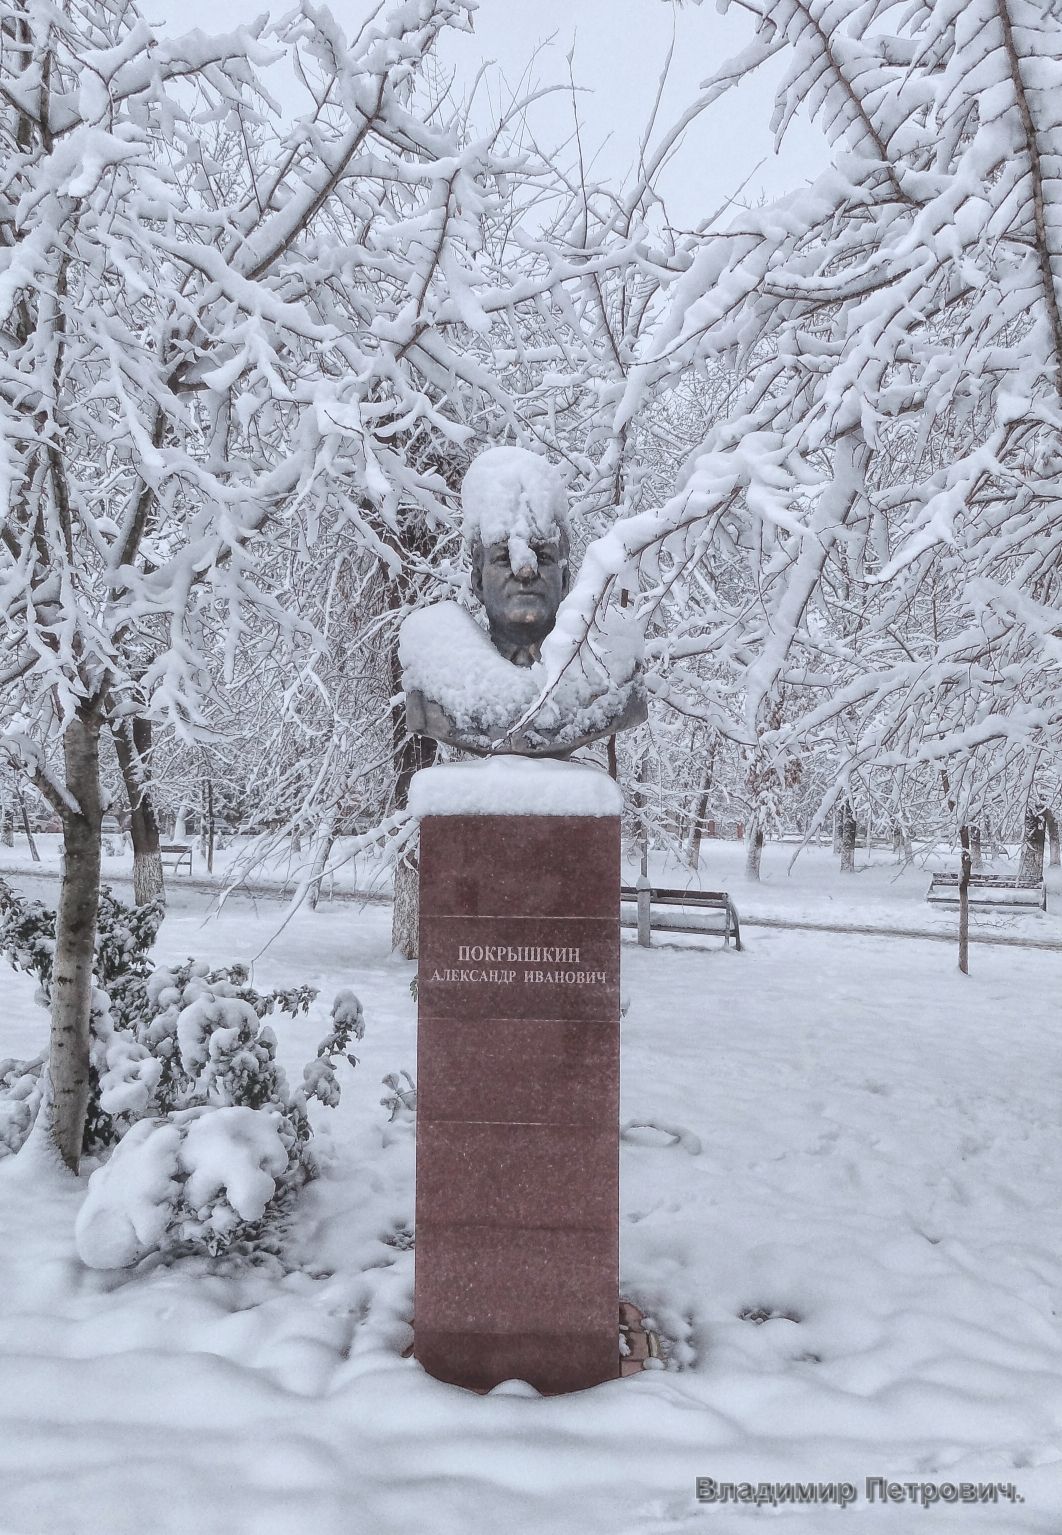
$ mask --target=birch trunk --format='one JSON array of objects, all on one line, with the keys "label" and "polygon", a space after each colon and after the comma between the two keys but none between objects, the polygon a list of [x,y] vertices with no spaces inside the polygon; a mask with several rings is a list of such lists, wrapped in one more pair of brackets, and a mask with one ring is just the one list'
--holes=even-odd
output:
[{"label": "birch trunk", "polygon": [[64,1162],[74,1172],[78,1171],[89,1095],[90,1014],[99,895],[102,813],[99,774],[99,719],[78,715],[68,724],[63,743],[67,787],[80,807],[79,812],[65,810],[63,817],[63,866],[59,894],[52,989],[49,1070],[51,1086],[51,1135]]}]

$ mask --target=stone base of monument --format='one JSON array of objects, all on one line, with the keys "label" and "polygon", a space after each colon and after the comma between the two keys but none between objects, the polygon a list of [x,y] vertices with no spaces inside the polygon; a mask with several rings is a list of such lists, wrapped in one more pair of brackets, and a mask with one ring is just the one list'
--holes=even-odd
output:
[{"label": "stone base of monument", "polygon": [[[659,1338],[655,1332],[646,1328],[644,1314],[630,1302],[621,1301],[619,1305],[617,1367],[614,1373],[624,1378],[640,1372],[649,1367],[651,1361],[660,1360],[662,1356]],[[414,1346],[412,1342],[402,1352],[402,1358],[414,1357]],[[484,1386],[472,1389],[484,1391],[491,1388]]]},{"label": "stone base of monument", "polygon": [[581,1389],[618,1376],[618,1189],[620,800],[615,784],[598,770],[564,763],[506,758],[430,768],[415,777],[409,803],[421,820],[417,1161],[414,1354],[438,1378],[481,1391],[516,1377],[550,1394]]}]

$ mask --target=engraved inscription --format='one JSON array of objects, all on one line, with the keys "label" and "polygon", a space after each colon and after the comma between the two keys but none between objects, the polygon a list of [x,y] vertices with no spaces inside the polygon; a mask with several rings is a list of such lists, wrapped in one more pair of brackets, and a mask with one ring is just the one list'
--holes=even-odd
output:
[{"label": "engraved inscription", "polygon": [[435,967],[430,977],[431,982],[542,985],[606,985],[608,979],[606,971],[588,966],[582,961],[580,948],[575,946],[521,945],[462,945],[457,946],[455,963]]}]

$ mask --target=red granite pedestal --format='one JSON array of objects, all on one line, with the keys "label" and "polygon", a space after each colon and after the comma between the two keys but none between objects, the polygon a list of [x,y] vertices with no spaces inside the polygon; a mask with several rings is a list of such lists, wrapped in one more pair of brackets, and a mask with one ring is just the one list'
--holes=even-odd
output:
[{"label": "red granite pedestal", "polygon": [[550,1394],[588,1387],[618,1375],[618,1173],[620,832],[617,816],[499,815],[427,815],[421,823],[417,1158],[414,1354],[439,1379],[481,1390],[517,1377]]}]

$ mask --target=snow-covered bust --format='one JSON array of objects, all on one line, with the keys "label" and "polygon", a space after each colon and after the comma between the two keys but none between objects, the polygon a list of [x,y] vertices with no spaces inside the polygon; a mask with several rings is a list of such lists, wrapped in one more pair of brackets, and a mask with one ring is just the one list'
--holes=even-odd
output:
[{"label": "snow-covered bust", "polygon": [[555,467],[543,457],[518,447],[485,450],[469,467],[462,485],[463,530],[472,565],[472,589],[485,608],[487,631],[458,603],[443,603],[412,613],[401,626],[400,648],[408,730],[480,755],[500,752],[536,756],[565,756],[579,746],[640,722],[647,716],[641,678],[641,644],[635,626],[614,613],[593,652],[567,671],[531,720],[521,724],[547,682],[540,652],[570,584],[568,506],[564,482]]}]

